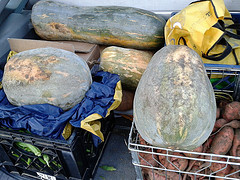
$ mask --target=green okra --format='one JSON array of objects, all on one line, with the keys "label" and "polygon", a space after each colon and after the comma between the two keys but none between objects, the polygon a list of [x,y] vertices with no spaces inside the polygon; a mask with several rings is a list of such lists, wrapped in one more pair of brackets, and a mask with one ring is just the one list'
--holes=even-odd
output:
[{"label": "green okra", "polygon": [[31,152],[35,155],[37,156],[41,156],[41,151],[39,150],[40,149],[30,144],[21,142],[16,142],[16,145],[21,148],[25,150],[26,151]]}]

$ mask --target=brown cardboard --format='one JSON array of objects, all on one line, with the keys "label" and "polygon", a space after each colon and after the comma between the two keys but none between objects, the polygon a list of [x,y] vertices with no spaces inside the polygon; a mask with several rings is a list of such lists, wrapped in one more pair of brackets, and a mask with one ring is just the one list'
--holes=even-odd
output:
[{"label": "brown cardboard", "polygon": [[100,55],[104,49],[110,46],[100,45],[99,47],[100,51]]},{"label": "brown cardboard", "polygon": [[58,48],[73,52],[84,59],[88,64],[90,68],[97,62],[100,56],[100,53],[99,46],[95,44],[85,43],[81,42],[69,41],[53,41],[39,40],[25,39],[21,39],[9,38],[8,40],[10,47],[12,51],[19,52],[32,49],[47,47],[51,47]]}]

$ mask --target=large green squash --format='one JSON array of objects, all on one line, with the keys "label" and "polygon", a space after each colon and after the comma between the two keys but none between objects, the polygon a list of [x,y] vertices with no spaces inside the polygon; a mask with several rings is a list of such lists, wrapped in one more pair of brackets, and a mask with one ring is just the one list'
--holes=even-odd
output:
[{"label": "large green squash", "polygon": [[212,132],[216,116],[216,103],[213,89],[208,77],[200,56],[193,50],[186,46],[174,45],[169,45],[156,52],[151,60],[140,81],[135,94],[133,111],[134,113],[134,119],[137,129],[144,140],[153,145],[165,148],[188,150],[192,150],[204,143]]},{"label": "large green squash", "polygon": [[64,50],[50,47],[48,48],[40,48],[21,52],[13,56],[5,65],[2,83],[4,91],[10,103],[17,106],[33,104],[41,104],[48,103],[60,107],[64,110],[68,110],[80,102],[84,97],[92,82],[91,72],[86,62],[82,58],[71,52]]},{"label": "large green squash", "polygon": [[81,7],[69,5],[62,3],[49,0],[42,0],[35,4],[32,10],[31,20],[36,32],[41,38],[49,40],[72,40],[100,44],[121,46],[140,49],[154,49],[162,47],[164,43],[164,27],[166,22],[164,18],[152,12],[145,10],[131,7],[111,6],[87,6]]},{"label": "large green squash", "polygon": [[105,71],[112,73],[118,74],[120,77],[123,88],[124,89],[132,91],[135,91],[141,77],[153,55],[153,52],[133,49],[114,46],[109,46],[102,51],[101,55],[100,68]]}]

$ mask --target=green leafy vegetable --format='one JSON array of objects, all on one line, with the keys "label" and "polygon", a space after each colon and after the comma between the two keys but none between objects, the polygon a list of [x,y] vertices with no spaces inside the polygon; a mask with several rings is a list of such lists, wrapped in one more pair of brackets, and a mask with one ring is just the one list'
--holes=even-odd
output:
[{"label": "green leafy vegetable", "polygon": [[32,161],[29,157],[27,161],[28,162],[26,162],[28,166],[29,166]]},{"label": "green leafy vegetable", "polygon": [[106,180],[103,176],[99,176],[101,179]]},{"label": "green leafy vegetable", "polygon": [[48,167],[50,167],[49,160],[50,160],[48,155],[44,154],[43,153],[43,158],[46,163]]},{"label": "green leafy vegetable", "polygon": [[59,168],[63,167],[58,163],[56,161],[52,161],[53,164]]},{"label": "green leafy vegetable", "polygon": [[86,149],[86,151],[87,153],[92,152],[88,149]]},{"label": "green leafy vegetable", "polygon": [[19,155],[14,153],[13,151],[12,154],[12,155],[18,158],[19,158]]},{"label": "green leafy vegetable", "polygon": [[117,169],[112,166],[108,166],[104,165],[105,166],[100,166],[100,168],[104,169],[102,170],[111,171],[115,171]]},{"label": "green leafy vegetable", "polygon": [[36,147],[30,144],[21,142],[16,142],[16,145],[21,148],[25,150],[26,151],[34,153],[34,155],[39,156],[41,156],[41,151]]},{"label": "green leafy vegetable", "polygon": [[38,160],[45,165],[46,163],[43,159],[39,157]]},{"label": "green leafy vegetable", "polygon": [[[21,142],[16,142],[15,144],[20,148],[28,152],[32,152],[35,155],[39,157],[39,161],[45,165],[47,164],[47,166],[51,168],[50,165],[50,159],[48,155],[44,154],[42,156],[40,149],[30,144]],[[56,161],[52,161],[53,164],[59,168],[63,167],[60,165],[62,164],[57,163]],[[21,160],[22,160],[29,165],[31,163],[31,159],[27,158],[29,159],[27,161],[21,158]],[[18,158],[20,156],[12,152],[12,155]],[[35,163],[38,167],[40,167],[39,165]]]},{"label": "green leafy vegetable", "polygon": [[[24,162],[29,166],[32,161],[29,157],[27,160],[27,162],[24,158],[20,158],[20,160]],[[12,151],[12,153],[11,151],[12,155],[18,158],[20,157],[20,156]]]}]

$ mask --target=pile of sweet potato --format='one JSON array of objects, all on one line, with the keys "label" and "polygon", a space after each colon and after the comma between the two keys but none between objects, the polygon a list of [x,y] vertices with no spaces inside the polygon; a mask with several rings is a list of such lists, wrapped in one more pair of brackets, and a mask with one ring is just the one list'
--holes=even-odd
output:
[{"label": "pile of sweet potato", "polygon": [[[147,166],[142,168],[142,172],[144,180],[163,179],[179,180],[180,179],[209,179],[209,177],[199,176],[195,177],[195,176],[188,173],[179,173],[159,170],[155,167],[161,168],[165,168],[169,170],[179,170],[187,172],[195,172],[201,169],[203,170],[197,173],[210,175],[212,173],[216,176],[223,177],[229,174],[232,176],[227,176],[233,178],[240,179],[240,173],[238,172],[240,169],[240,165],[227,165],[224,163],[213,163],[212,160],[221,161],[227,161],[227,159],[218,157],[211,156],[208,154],[214,154],[240,157],[240,102],[234,101],[232,102],[222,101],[217,103],[218,107],[217,108],[216,122],[213,130],[207,141],[193,151],[196,152],[207,153],[208,155],[205,156],[197,154],[185,153],[167,152],[172,153],[174,157],[164,155],[160,155],[157,153],[166,154],[166,150],[155,150],[154,149],[155,153],[151,152],[154,150],[145,148],[144,152],[150,152],[148,153],[139,153],[140,164]],[[139,135],[140,144],[147,145],[147,144]],[[240,160],[231,159],[228,161],[240,163]],[[207,161],[201,161],[197,158],[205,159]],[[195,158],[193,159],[188,159],[188,157]],[[223,178],[214,178],[217,179],[225,179]]]}]

